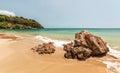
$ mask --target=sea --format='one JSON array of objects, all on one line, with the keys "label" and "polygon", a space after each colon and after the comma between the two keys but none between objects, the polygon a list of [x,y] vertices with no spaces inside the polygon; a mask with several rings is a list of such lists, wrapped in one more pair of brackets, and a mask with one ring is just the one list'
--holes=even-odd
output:
[{"label": "sea", "polygon": [[[116,60],[120,60],[120,28],[47,28],[43,29],[35,29],[19,30],[5,30],[1,29],[0,32],[1,33],[17,34],[22,35],[26,35],[33,36],[34,38],[44,42],[52,42],[56,43],[54,44],[56,47],[60,47],[64,44],[71,42],[75,39],[75,33],[79,32],[83,30],[86,30],[91,33],[100,37],[106,42],[108,47],[110,51],[108,54],[112,55],[118,59]],[[109,71],[110,68],[114,68],[118,73],[120,73],[120,62],[116,62],[118,61],[114,62],[109,60],[105,61],[102,62],[106,64],[108,69],[108,73],[115,73],[111,71]]]},{"label": "sea", "polygon": [[20,30],[0,30],[1,33],[7,33],[20,34],[24,34],[34,36],[40,36],[50,38],[54,40],[57,40],[70,41],[75,39],[75,33],[79,32],[83,30],[86,30],[95,35],[99,36],[113,48],[113,49],[120,50],[120,28],[46,28],[44,29],[34,29]]}]

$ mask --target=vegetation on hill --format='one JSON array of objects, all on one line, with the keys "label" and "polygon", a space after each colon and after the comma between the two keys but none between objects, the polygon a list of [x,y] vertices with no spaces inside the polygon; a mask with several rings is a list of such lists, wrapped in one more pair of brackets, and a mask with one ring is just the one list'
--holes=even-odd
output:
[{"label": "vegetation on hill", "polygon": [[23,17],[16,17],[18,16],[14,17],[11,16],[9,17],[10,16],[0,15],[0,29],[40,29],[44,28],[41,24],[36,21],[32,19],[28,19]]}]

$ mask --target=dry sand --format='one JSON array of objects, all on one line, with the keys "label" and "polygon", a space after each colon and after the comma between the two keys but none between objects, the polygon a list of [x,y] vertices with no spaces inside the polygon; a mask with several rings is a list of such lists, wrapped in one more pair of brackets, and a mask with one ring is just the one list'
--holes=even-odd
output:
[{"label": "dry sand", "polygon": [[[96,60],[98,58],[90,58],[85,61],[81,61],[69,59],[66,59],[62,56],[64,55],[64,51],[61,49],[59,49],[57,48],[55,53],[50,55],[39,55],[36,53],[32,53],[34,52],[29,49],[41,43],[40,41],[34,39],[34,37],[27,37],[27,36],[22,38],[18,38],[13,40],[13,36],[11,35],[12,37],[7,38],[7,37],[3,39],[2,37],[0,40],[0,73],[107,73],[106,69],[106,65]],[[2,35],[0,35],[0,36],[4,36]]]}]

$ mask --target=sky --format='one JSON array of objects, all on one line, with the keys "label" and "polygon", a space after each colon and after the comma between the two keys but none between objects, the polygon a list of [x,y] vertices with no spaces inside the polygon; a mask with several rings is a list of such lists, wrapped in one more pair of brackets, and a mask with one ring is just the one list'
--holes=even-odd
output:
[{"label": "sky", "polygon": [[28,18],[34,19],[40,23],[46,28],[120,28],[120,0],[0,0],[0,10],[5,10],[13,12],[18,16],[22,16]]}]

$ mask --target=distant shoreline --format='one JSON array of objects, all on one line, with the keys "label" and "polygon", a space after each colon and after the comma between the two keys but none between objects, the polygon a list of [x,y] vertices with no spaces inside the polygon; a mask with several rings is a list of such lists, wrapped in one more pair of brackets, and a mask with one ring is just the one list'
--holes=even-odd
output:
[{"label": "distant shoreline", "polygon": [[35,28],[43,29],[44,28],[41,24],[36,21],[32,19],[28,19],[23,17],[13,16],[0,15],[0,29],[37,29]]}]

